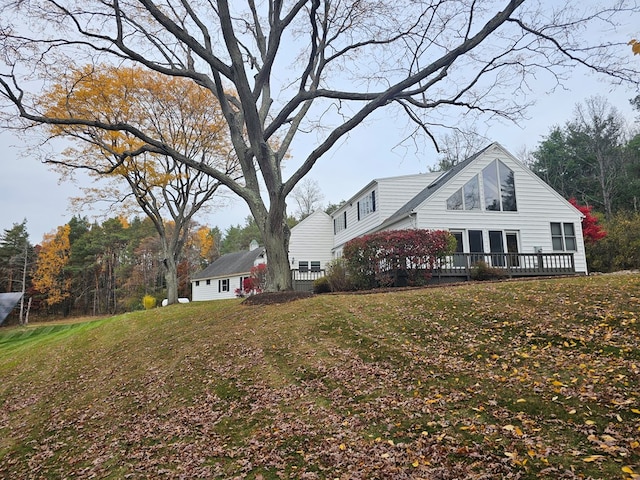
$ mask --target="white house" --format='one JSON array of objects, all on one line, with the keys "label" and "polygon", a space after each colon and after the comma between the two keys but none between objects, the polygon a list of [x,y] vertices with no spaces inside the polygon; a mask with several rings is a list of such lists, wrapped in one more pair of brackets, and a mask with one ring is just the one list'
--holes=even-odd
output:
[{"label": "white house", "polygon": [[291,269],[296,271],[302,274],[306,272],[318,272],[326,268],[326,264],[332,260],[333,239],[332,226],[332,218],[322,210],[317,210],[308,216],[292,228],[289,246],[289,257]]},{"label": "white house", "polygon": [[[581,224],[583,215],[498,143],[493,143],[447,171],[376,179],[367,184],[330,216],[318,210],[291,229],[289,258],[295,282],[309,286],[333,258],[340,257],[345,243],[356,237],[380,231],[415,228],[450,231],[457,240],[457,254],[441,267],[441,273],[456,276],[475,261],[482,260],[496,267],[508,267],[516,275],[542,275],[552,273],[588,273]],[[264,250],[225,255],[192,278],[193,300],[231,298],[255,262],[266,262]],[[237,261],[243,267],[231,267]]]},{"label": "white house", "polygon": [[219,258],[191,278],[192,292],[192,301],[227,299],[236,297],[236,289],[242,290],[244,279],[250,276],[251,269],[255,266],[266,262],[265,248],[261,247],[254,240],[247,251],[236,252],[224,255]]},{"label": "white house", "polygon": [[[371,182],[352,197],[332,215],[334,236],[333,257],[340,256],[345,243],[358,236],[379,231],[412,228],[449,230],[458,239],[458,252],[473,254],[487,253],[487,259],[499,258],[501,253],[511,254],[520,261],[528,261],[527,253],[536,261],[534,255],[543,254],[545,263],[572,257],[576,273],[587,273],[587,268],[581,224],[582,214],[500,145],[495,142],[447,171],[420,175],[378,179]],[[572,253],[565,257],[560,254]]]}]

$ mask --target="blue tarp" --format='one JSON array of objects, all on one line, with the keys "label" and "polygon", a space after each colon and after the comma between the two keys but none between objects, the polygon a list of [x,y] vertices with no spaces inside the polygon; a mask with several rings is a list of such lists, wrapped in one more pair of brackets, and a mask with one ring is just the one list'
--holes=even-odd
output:
[{"label": "blue tarp", "polygon": [[0,293],[0,326],[4,322],[6,318],[18,303],[22,297],[22,293],[18,292],[11,292],[9,293]]}]

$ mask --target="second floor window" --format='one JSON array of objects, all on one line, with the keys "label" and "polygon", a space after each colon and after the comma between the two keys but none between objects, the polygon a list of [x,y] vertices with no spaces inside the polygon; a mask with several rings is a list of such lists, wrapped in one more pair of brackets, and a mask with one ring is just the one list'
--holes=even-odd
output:
[{"label": "second floor window", "polygon": [[347,228],[347,216],[346,211],[343,212],[333,220],[334,224],[334,234],[335,234]]},{"label": "second floor window", "polygon": [[479,178],[477,174],[461,188],[456,191],[447,201],[447,210],[480,210]]},{"label": "second floor window", "polygon": [[376,203],[375,190],[374,190],[357,202],[357,206],[358,220],[361,220],[363,218],[376,211]]},{"label": "second floor window", "polygon": [[494,160],[493,162],[483,169],[483,179],[484,189],[485,209],[493,211],[517,211],[514,176],[514,172],[510,169],[502,162],[498,160]]}]

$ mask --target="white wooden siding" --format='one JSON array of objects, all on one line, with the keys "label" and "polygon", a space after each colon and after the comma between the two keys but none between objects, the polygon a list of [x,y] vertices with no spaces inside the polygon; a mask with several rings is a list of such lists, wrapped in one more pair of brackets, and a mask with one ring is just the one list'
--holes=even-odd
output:
[{"label": "white wooden siding", "polygon": [[333,245],[333,225],[331,217],[323,211],[318,210],[303,220],[298,224],[292,228],[289,246],[289,259],[291,268],[296,269],[299,261],[320,261],[322,270],[326,267],[326,263],[332,260],[331,252]]},{"label": "white wooden siding", "polygon": [[380,179],[378,188],[381,199],[380,206],[382,221],[388,218],[424,189],[440,175],[440,172],[431,173]]},{"label": "white wooden siding", "polygon": [[[416,226],[420,228],[455,230],[482,230],[485,251],[489,251],[488,230],[510,231],[519,232],[519,249],[521,253],[535,253],[534,247],[541,247],[544,253],[553,253],[550,228],[550,222],[574,223],[578,251],[574,253],[576,271],[586,273],[587,269],[581,225],[581,214],[573,207],[519,162],[499,148],[489,150],[482,156],[457,175],[450,183],[444,186],[418,208]],[[446,201],[452,194],[476,174],[481,174],[483,168],[497,158],[514,171],[517,207],[517,212],[511,212],[446,210]],[[408,227],[395,224],[392,229]]]},{"label": "white wooden siding", "polygon": [[[210,279],[210,285],[207,285],[207,279],[196,280],[200,283],[196,287],[196,281],[191,282],[192,284],[192,301],[203,301],[236,298],[235,290],[240,287],[240,279],[244,277],[249,276],[249,272],[244,273],[231,276],[214,278]],[[218,290],[219,280],[223,279],[229,279],[229,292],[219,292]]]},{"label": "white wooden siding", "polygon": [[[372,231],[438,177],[440,173],[430,173],[402,176],[398,177],[377,179],[367,188],[363,189],[354,196],[340,209],[332,215],[332,230],[333,228],[333,219],[338,219],[347,211],[347,228],[335,234],[333,239],[334,255],[341,251],[344,244],[352,239]],[[376,211],[358,220],[358,203],[362,198],[371,193],[371,191],[375,191],[376,201]]]}]

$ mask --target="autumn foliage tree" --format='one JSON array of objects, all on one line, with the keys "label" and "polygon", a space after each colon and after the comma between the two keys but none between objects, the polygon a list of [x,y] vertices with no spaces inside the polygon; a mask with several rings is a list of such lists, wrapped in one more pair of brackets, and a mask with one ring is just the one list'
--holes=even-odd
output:
[{"label": "autumn foliage tree", "polygon": [[[566,1],[552,8],[543,0],[509,0],[417,2],[413,0],[343,2],[332,0],[202,2],[194,0],[150,0],[105,2],[100,0],[11,0],[3,3],[0,29],[0,93],[29,126],[36,124],[78,125],[77,131],[99,128],[109,132],[124,132],[142,142],[131,141],[131,154],[142,149],[175,159],[220,181],[246,202],[261,232],[269,261],[270,289],[284,290],[293,288],[288,255],[287,197],[319,160],[377,112],[408,121],[402,137],[420,134],[435,140],[434,130],[455,126],[462,115],[521,119],[531,99],[533,80],[545,76],[560,84],[584,71],[607,75],[618,83],[639,84],[640,66],[629,61],[626,35],[616,38],[616,28],[639,13],[637,2],[602,2]],[[53,117],[41,101],[34,101],[33,76],[47,85],[58,82],[60,71],[79,59],[96,59],[120,65],[131,62],[164,77],[184,79],[209,91],[217,100],[244,178],[241,182],[224,170],[186,154],[180,143],[173,144],[170,130],[139,125],[122,116],[96,118],[94,108]],[[283,159],[296,146],[296,159],[285,172]],[[593,34],[607,28],[607,35]]]},{"label": "autumn foliage tree", "polygon": [[[210,168],[215,168],[237,180],[239,176],[218,102],[210,91],[184,79],[165,76],[136,67],[115,67],[102,65],[71,69],[39,99],[47,115],[60,121],[77,117],[92,118],[94,123],[126,123],[161,137],[183,156]],[[64,160],[47,158],[64,175],[75,169],[88,169],[98,180],[107,177],[110,181],[95,188],[86,188],[83,202],[96,202],[107,198],[114,202],[131,200],[151,219],[159,236],[162,249],[161,264],[164,268],[169,303],[176,303],[178,296],[178,266],[194,216],[209,205],[222,182],[155,149],[130,132],[117,130],[107,130],[91,125],[82,126],[54,123],[48,127],[51,135],[76,140],[75,146],[64,151]]]},{"label": "autumn foliage tree", "polygon": [[45,234],[41,246],[38,256],[36,270],[34,274],[33,286],[36,290],[44,295],[45,303],[50,307],[60,304],[71,296],[72,278],[67,274],[66,269],[69,261],[70,247],[70,242],[69,235],[71,227],[67,224],[57,228],[56,233]]},{"label": "autumn foliage tree", "polygon": [[585,242],[590,243],[594,243],[606,237],[607,233],[599,223],[598,217],[593,214],[591,206],[579,205],[575,198],[572,198],[568,201],[584,215],[582,222],[582,231]]}]

